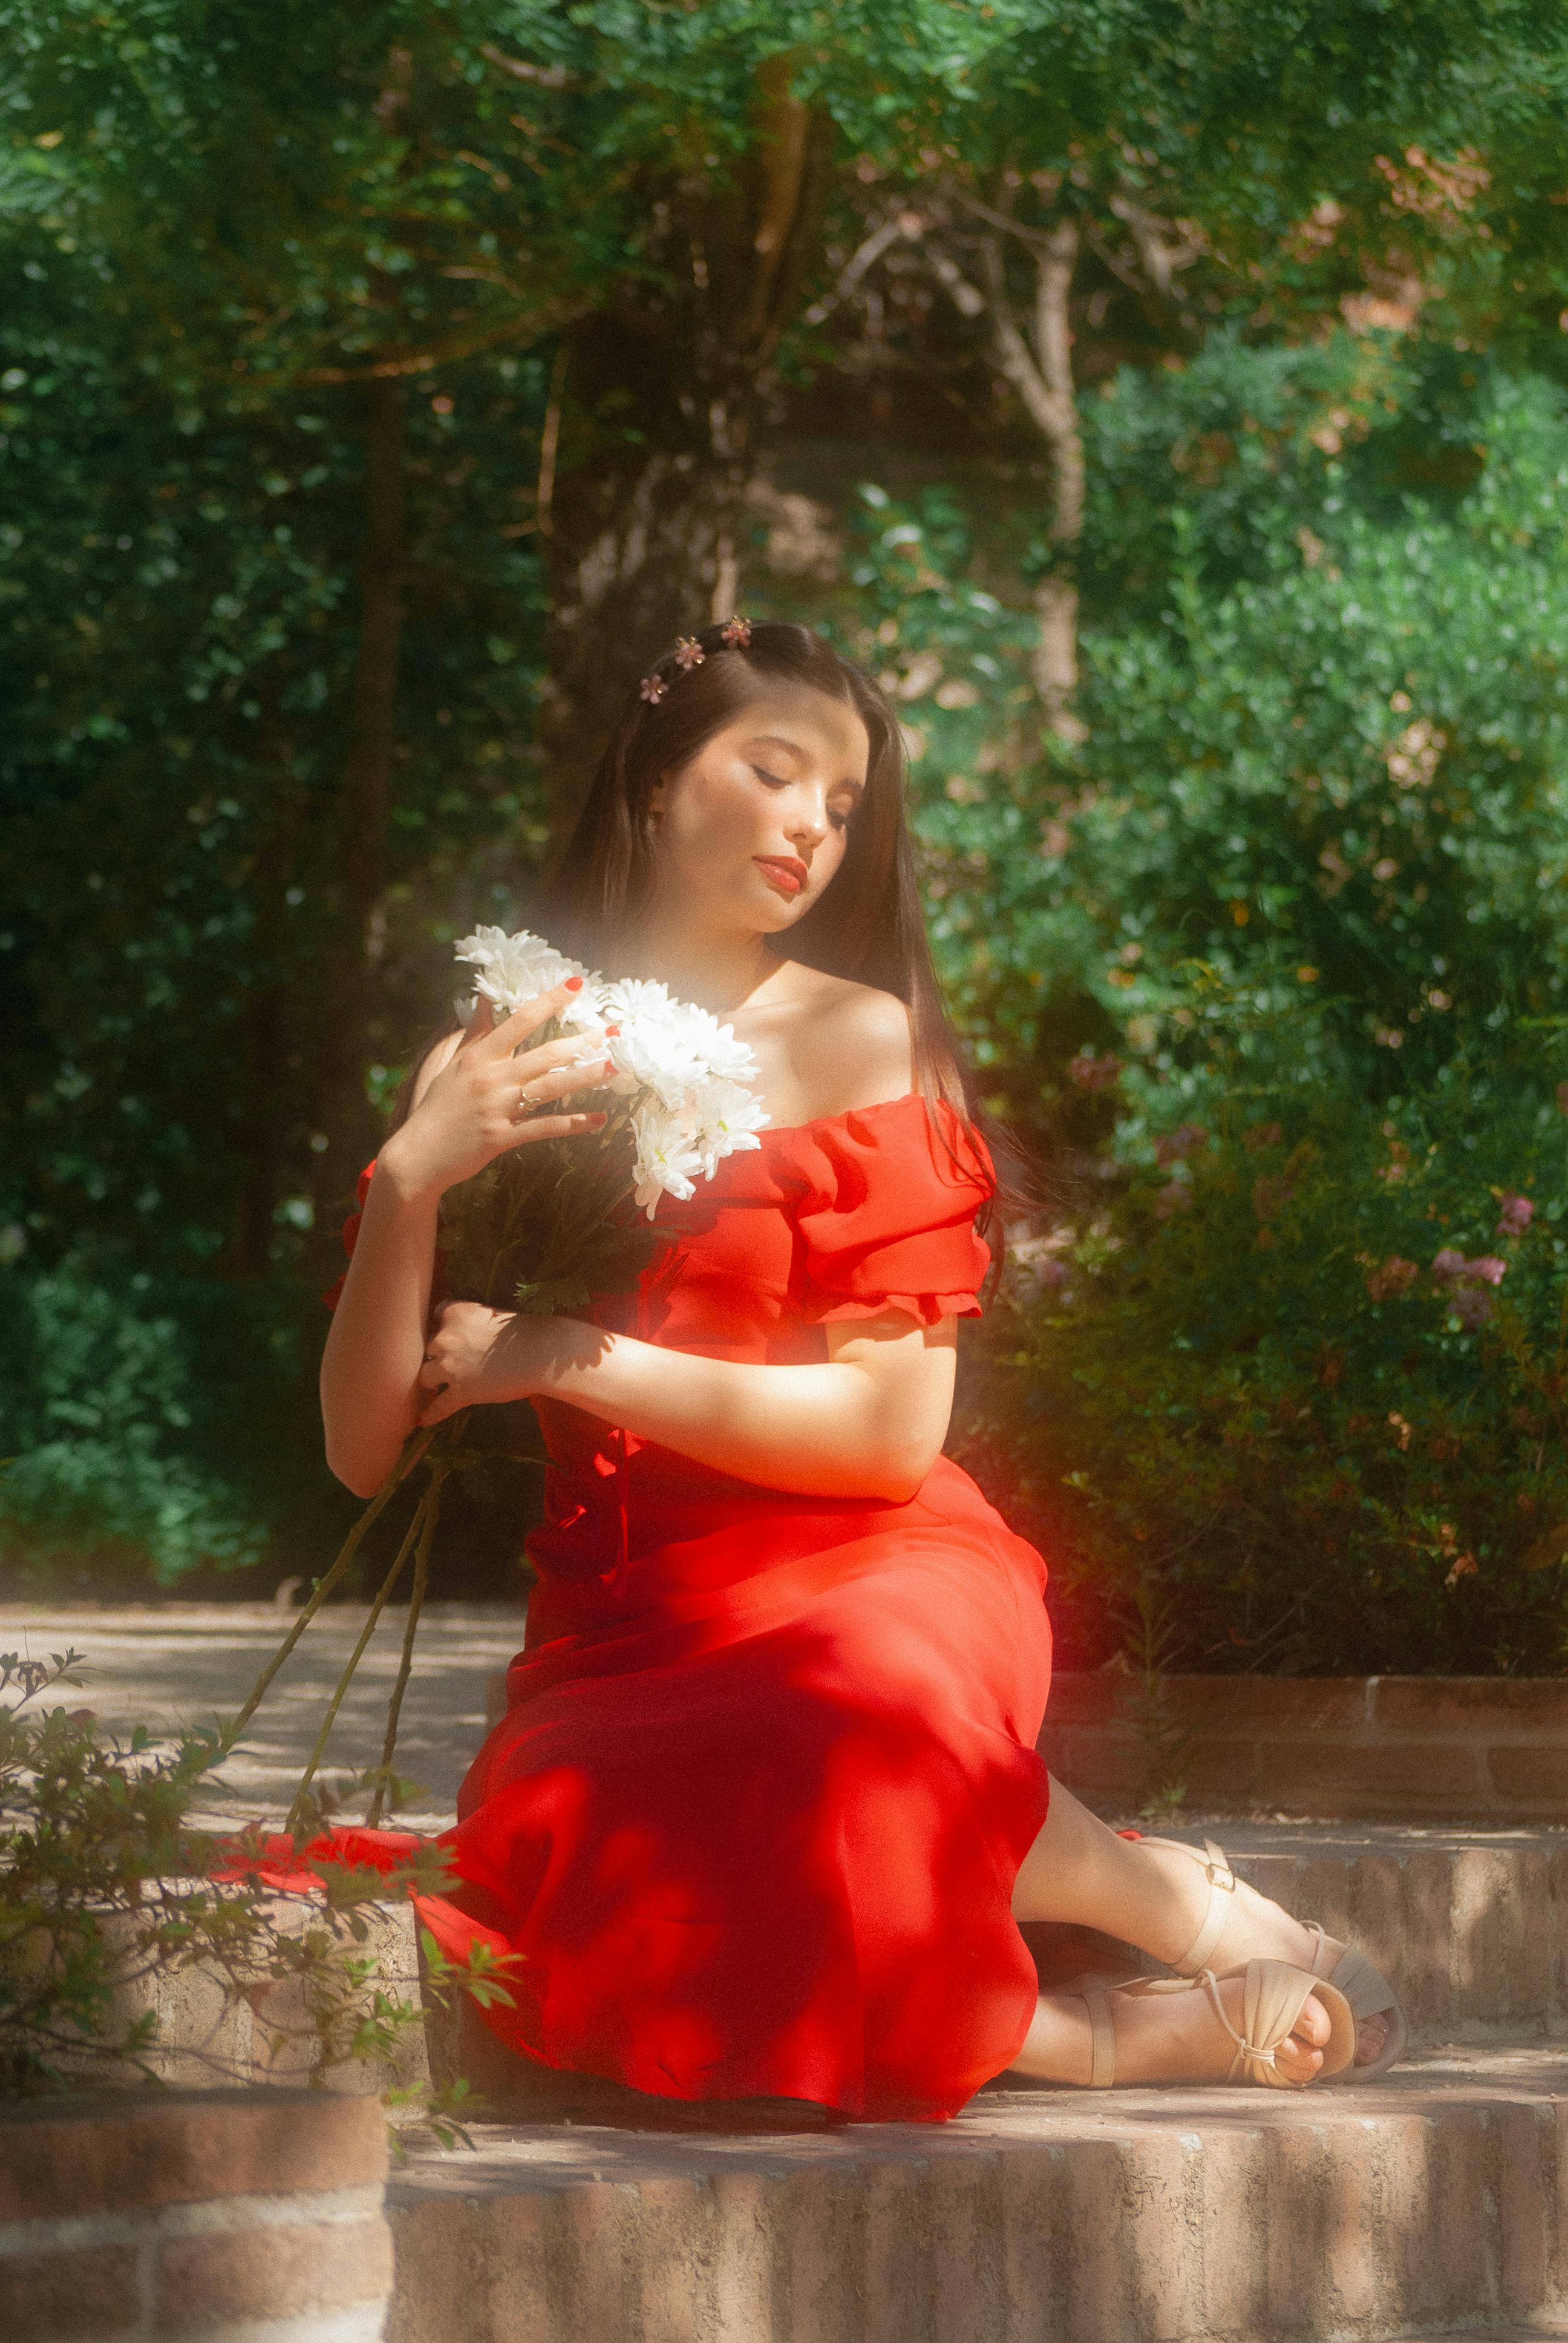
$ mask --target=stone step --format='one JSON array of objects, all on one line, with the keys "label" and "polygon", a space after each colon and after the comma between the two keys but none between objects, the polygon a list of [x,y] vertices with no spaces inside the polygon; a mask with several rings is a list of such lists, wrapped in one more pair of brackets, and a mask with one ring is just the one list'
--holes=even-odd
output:
[{"label": "stone step", "polygon": [[416,2150],[388,2190],[397,2278],[387,2343],[1381,2343],[1433,2334],[1541,2332],[1568,2322],[1568,2052],[1536,2045],[1430,2051],[1399,2077],[1362,2089],[1060,2092],[993,2086],[948,2126],[850,2126],[814,2134],[652,2131],[591,2122],[477,2125],[474,2153]]}]

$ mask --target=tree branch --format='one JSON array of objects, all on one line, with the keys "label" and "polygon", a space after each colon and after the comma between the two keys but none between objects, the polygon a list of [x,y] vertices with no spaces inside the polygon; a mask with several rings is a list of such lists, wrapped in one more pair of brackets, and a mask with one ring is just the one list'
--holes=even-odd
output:
[{"label": "tree branch", "polygon": [[456,337],[417,352],[391,353],[354,367],[309,368],[292,379],[310,385],[344,384],[400,378],[448,364],[457,363],[517,336],[547,334],[570,324],[585,313],[585,304],[515,316],[480,333]]},{"label": "tree branch", "polygon": [[1055,229],[1037,229],[1020,222],[1011,215],[1000,212],[988,206],[968,190],[960,188],[956,191],[958,200],[965,209],[989,225],[1031,248],[1047,246],[1057,233]]},{"label": "tree branch", "polygon": [[990,306],[987,296],[974,286],[952,259],[939,247],[928,247],[928,257],[932,270],[963,316],[972,317],[982,315]]},{"label": "tree branch", "polygon": [[1164,230],[1179,225],[1148,212],[1119,191],[1108,198],[1109,208],[1130,229],[1146,277],[1163,298],[1175,301],[1174,275],[1198,258],[1204,248],[1202,240],[1192,231],[1175,245],[1166,242]]},{"label": "tree branch", "polygon": [[[814,325],[823,322],[833,310],[852,295],[870,267],[894,242],[911,233],[907,224],[913,216],[903,213],[882,223],[862,242],[843,268],[831,292],[806,310],[805,322]],[[910,240],[919,235],[919,223]]]},{"label": "tree branch", "polygon": [[581,85],[577,77],[569,74],[564,68],[540,66],[529,61],[509,55],[490,44],[480,44],[478,52],[487,62],[516,79],[545,89],[558,90]]}]

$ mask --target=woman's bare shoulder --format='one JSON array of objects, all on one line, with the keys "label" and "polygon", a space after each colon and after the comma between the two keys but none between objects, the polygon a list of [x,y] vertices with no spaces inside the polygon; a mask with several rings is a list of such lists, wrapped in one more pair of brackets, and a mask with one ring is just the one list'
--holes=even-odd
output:
[{"label": "woman's bare shoulder", "polygon": [[789,997],[789,1057],[800,1101],[793,1119],[807,1121],[904,1097],[913,1086],[912,1035],[909,1008],[895,996],[874,987],[797,966]]}]

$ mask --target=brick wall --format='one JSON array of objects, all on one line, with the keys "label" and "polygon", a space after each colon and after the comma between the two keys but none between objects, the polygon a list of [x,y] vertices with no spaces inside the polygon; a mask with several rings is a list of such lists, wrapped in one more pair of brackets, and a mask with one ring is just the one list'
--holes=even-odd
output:
[{"label": "brick wall", "polygon": [[[1218,1812],[1265,1811],[1326,1819],[1493,1821],[1568,1821],[1568,1679],[1373,1677],[1363,1679],[1171,1676],[1164,1680],[1165,1714],[1185,1739],[1175,1764],[1193,1807]],[[1101,1810],[1125,1812],[1137,1805],[1148,1785],[1148,1754],[1130,1705],[1134,1684],[1124,1674],[1104,1672],[1056,1677],[1039,1747],[1053,1773],[1079,1795]]]},{"label": "brick wall", "polygon": [[382,2206],[387,2157],[385,2119],[378,2102],[305,2090],[255,2088],[199,2091],[115,2091],[35,2100],[0,2111],[0,2336],[14,2343],[379,2343],[392,2281],[391,2241]]}]

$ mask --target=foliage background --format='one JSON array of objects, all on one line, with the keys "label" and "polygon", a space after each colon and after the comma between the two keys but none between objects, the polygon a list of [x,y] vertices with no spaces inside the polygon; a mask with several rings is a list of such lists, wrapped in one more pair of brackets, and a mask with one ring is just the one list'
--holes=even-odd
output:
[{"label": "foliage background", "polygon": [[[0,540],[0,970],[12,1055],[0,1104],[0,1541],[13,1586],[263,1590],[315,1563],[350,1508],[317,1463],[313,1373],[338,1221],[408,1053],[445,1013],[449,940],[479,917],[512,920],[580,788],[604,709],[653,650],[720,605],[809,616],[886,677],[904,705],[930,915],[949,992],[990,1086],[1040,1166],[1041,1209],[967,1373],[965,1453],[1050,1551],[1065,1659],[1093,1664],[1125,1642],[1199,1668],[1553,1670],[1563,1665],[1563,1304],[1568,391],[1562,23],[1545,7],[956,5],[869,8],[384,0],[356,8],[4,0],[0,419],[10,493]],[[520,1521],[476,1488],[449,1514],[437,1584],[449,1594],[515,1589]],[[1432,1277],[1442,1250],[1503,1265],[1495,1285]]]}]

